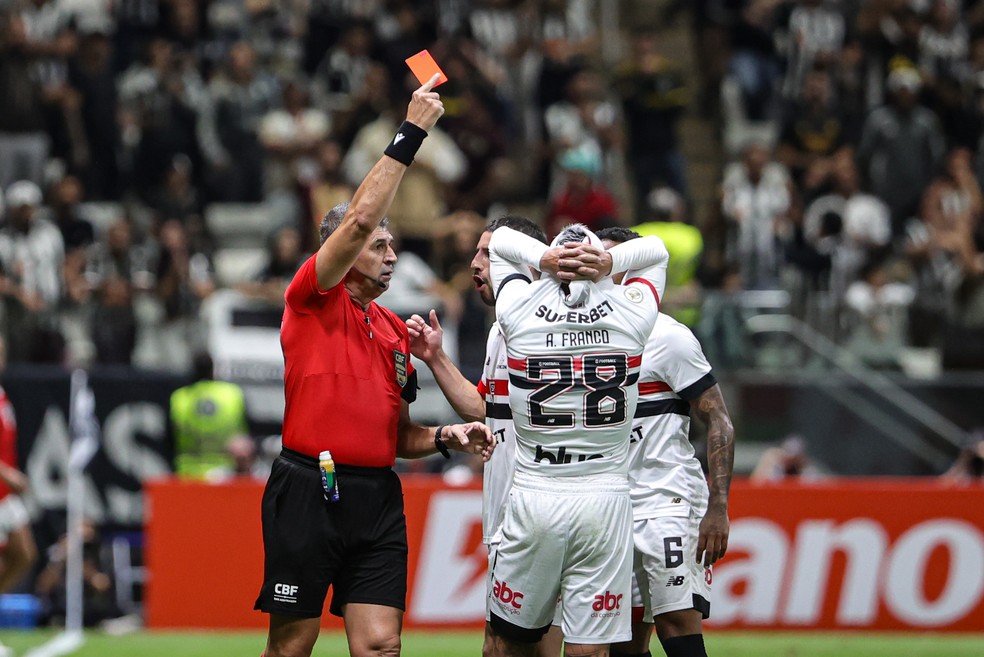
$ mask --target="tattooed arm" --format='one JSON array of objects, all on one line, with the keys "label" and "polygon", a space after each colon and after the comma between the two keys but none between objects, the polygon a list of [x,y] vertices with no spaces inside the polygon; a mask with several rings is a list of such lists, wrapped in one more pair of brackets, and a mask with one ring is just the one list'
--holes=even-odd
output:
[{"label": "tattooed arm", "polygon": [[730,528],[727,510],[730,485],[733,471],[734,451],[734,428],[719,386],[715,384],[703,392],[692,404],[693,413],[707,426],[707,453],[710,495],[707,512],[701,521],[696,555],[698,560],[709,566],[724,556],[727,548]]}]

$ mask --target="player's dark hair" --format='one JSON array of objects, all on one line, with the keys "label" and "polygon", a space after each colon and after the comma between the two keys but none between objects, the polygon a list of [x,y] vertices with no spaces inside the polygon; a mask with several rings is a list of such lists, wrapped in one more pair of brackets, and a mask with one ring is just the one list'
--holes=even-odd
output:
[{"label": "player's dark hair", "polygon": [[545,244],[548,243],[545,233],[538,225],[529,219],[518,215],[506,215],[489,221],[485,228],[485,232],[492,232],[501,227],[507,227],[517,231],[535,239]]},{"label": "player's dark hair", "polygon": [[[342,202],[330,209],[323,217],[319,225],[320,241],[322,245],[330,235],[341,225],[342,221],[350,206],[350,202]],[[388,228],[389,220],[385,216],[380,222],[378,226],[384,229]]]},{"label": "player's dark hair", "polygon": [[638,233],[630,229],[622,227],[608,227],[600,230],[596,233],[599,239],[604,240],[608,240],[620,244],[642,237]]}]

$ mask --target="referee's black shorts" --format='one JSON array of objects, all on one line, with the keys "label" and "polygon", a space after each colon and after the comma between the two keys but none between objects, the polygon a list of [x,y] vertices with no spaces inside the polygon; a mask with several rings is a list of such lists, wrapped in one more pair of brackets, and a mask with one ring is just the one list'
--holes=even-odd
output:
[{"label": "referee's black shorts", "polygon": [[324,501],[318,460],[285,448],[274,464],[262,499],[262,521],[265,556],[263,585],[254,608],[265,612],[304,617],[321,617],[329,584],[333,589],[330,612],[341,617],[343,605],[349,603],[379,604],[405,610],[407,586],[407,540],[402,489],[399,478],[391,469],[336,465],[340,500],[331,503]]}]

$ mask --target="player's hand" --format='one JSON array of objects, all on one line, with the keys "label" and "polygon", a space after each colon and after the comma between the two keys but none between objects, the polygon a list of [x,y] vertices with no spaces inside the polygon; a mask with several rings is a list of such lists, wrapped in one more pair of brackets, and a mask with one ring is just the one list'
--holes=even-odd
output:
[{"label": "player's hand", "polygon": [[563,281],[585,280],[597,281],[611,273],[612,263],[611,255],[605,250],[587,243],[578,243],[574,242],[551,248],[545,253],[541,260],[541,270],[553,274]]},{"label": "player's hand", "polygon": [[438,93],[431,90],[440,78],[440,74],[435,73],[432,77],[414,92],[408,107],[406,120],[426,131],[433,127],[445,111],[443,104]]},{"label": "player's hand", "polygon": [[443,351],[443,330],[438,319],[436,311],[431,309],[429,315],[429,324],[420,316],[415,314],[405,321],[410,337],[410,351],[412,355],[425,363],[430,363]]},{"label": "player's hand", "polygon": [[727,548],[730,529],[728,516],[725,510],[715,510],[709,509],[699,524],[699,534],[696,552],[696,559],[698,563],[702,563],[704,567],[709,567],[725,555]]},{"label": "player's hand", "polygon": [[484,461],[488,461],[494,451],[495,443],[490,428],[481,422],[470,422],[462,424],[447,425],[443,430],[442,438],[450,448],[467,453],[480,454]]}]

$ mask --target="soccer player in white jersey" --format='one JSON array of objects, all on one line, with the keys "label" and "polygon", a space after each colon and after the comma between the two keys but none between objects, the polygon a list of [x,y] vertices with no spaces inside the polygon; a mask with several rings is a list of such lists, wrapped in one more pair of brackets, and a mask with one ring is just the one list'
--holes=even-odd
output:
[{"label": "soccer player in white jersey", "polygon": [[[435,312],[431,311],[428,322],[416,314],[406,321],[411,338],[411,353],[430,368],[446,397],[461,418],[484,422],[492,430],[496,443],[496,456],[484,464],[483,481],[483,542],[488,547],[490,571],[500,538],[505,502],[512,484],[515,459],[515,431],[508,401],[508,379],[505,341],[496,322],[489,330],[485,363],[481,379],[477,387],[464,377],[442,348],[443,332]],[[489,221],[476,247],[476,253],[471,263],[477,291],[486,306],[495,307],[495,298],[489,278],[489,256],[488,247],[493,231],[501,227],[508,227],[546,244],[546,237],[541,228],[525,217],[510,215]],[[562,638],[559,627],[553,627],[538,644],[538,653],[543,657],[556,657],[560,652]],[[491,650],[490,624],[486,622],[486,653]],[[530,269],[531,277],[538,277],[538,271]],[[489,601],[493,586],[489,577]],[[599,250],[595,257],[603,258],[604,254]]]},{"label": "soccer player in white jersey", "polygon": [[[711,565],[725,554],[729,537],[728,499],[734,456],[734,429],[718,384],[694,334],[685,326],[661,312],[644,351],[639,380],[639,400],[635,414],[629,464],[633,518],[634,553],[633,588],[633,624],[631,641],[612,645],[611,657],[650,657],[649,646],[654,626],[667,657],[706,657],[701,623],[710,613]],[[706,425],[710,488],[689,439],[691,412]],[[598,232],[607,248],[639,238],[638,234],[623,228],[610,228]]]},{"label": "soccer player in white jersey", "polygon": [[[631,512],[627,474],[628,440],[635,410],[642,351],[656,321],[669,256],[659,238],[633,241],[640,259],[627,262],[628,250],[611,249],[612,272],[629,271],[624,285],[616,286],[610,278],[572,282],[550,274],[533,283],[526,268],[539,266],[548,247],[506,227],[493,232],[489,246],[491,263],[490,278],[496,299],[496,317],[507,344],[510,406],[516,430],[516,470],[506,507],[501,539],[492,572],[492,656],[534,655],[536,643],[549,628],[560,596],[566,655],[606,656],[609,642],[630,640]],[[551,245],[574,248],[583,243],[599,249],[602,242],[582,225],[567,226]]]}]

